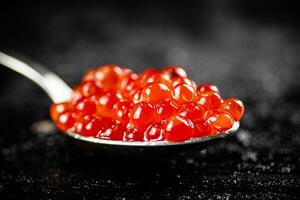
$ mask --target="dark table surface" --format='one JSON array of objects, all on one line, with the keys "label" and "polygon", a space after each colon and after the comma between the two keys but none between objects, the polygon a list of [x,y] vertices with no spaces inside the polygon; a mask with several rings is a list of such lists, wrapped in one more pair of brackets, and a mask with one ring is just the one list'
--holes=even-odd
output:
[{"label": "dark table surface", "polygon": [[246,112],[237,134],[204,150],[187,155],[155,160],[124,157],[112,157],[105,154],[76,146],[55,129],[48,116],[49,98],[31,82],[7,69],[0,67],[0,199],[191,199],[299,199],[300,179],[300,97],[299,93],[300,57],[299,25],[297,7],[290,2],[285,4],[281,1],[236,1],[232,0],[225,3],[210,3],[210,1],[191,1],[183,3],[166,2],[159,4],[128,1],[121,3],[108,2],[84,4],[79,2],[24,4],[2,4],[0,15],[0,48],[12,52],[19,52],[48,66],[71,85],[79,83],[82,73],[89,67],[105,63],[113,63],[129,66],[139,72],[150,66],[160,68],[165,65],[183,65],[191,77],[198,82],[207,82],[215,84],[219,87],[224,98],[235,96],[243,100],[246,107]]}]

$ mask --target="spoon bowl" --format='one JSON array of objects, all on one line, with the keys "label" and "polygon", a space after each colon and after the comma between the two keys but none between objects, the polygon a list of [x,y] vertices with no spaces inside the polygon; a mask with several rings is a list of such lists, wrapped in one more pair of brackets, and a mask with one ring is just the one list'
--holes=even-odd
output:
[{"label": "spoon bowl", "polygon": [[[76,142],[89,148],[98,149],[119,154],[135,154],[138,152],[156,154],[156,153],[183,152],[203,149],[212,144],[222,139],[223,139],[237,131],[239,127],[239,122],[235,122],[232,128],[227,131],[211,136],[201,137],[179,142],[156,141],[154,142],[131,142],[107,140],[91,137],[86,137],[76,133],[70,132],[65,132],[64,134],[70,137]],[[0,64],[17,72],[31,80],[39,86],[47,93],[54,103],[64,102],[70,99],[72,90],[65,82],[47,68],[41,65],[24,58],[22,61],[12,56],[6,54],[0,51]]]},{"label": "spoon bowl", "polygon": [[77,144],[84,148],[96,150],[100,152],[104,152],[107,154],[122,156],[132,156],[146,158],[144,157],[151,158],[163,157],[173,155],[183,155],[187,154],[204,149],[211,145],[215,144],[228,137],[238,130],[239,126],[239,122],[235,122],[232,128],[225,132],[216,135],[196,138],[179,142],[156,141],[154,142],[133,142],[110,140],[105,140],[97,138],[91,137],[84,137],[79,134],[71,132],[64,133]]}]

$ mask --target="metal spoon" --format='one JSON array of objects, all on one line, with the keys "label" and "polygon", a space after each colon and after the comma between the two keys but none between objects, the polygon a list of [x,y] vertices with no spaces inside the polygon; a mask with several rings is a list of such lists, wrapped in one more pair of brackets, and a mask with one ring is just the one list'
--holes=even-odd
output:
[{"label": "metal spoon", "polygon": [[[195,138],[188,140],[180,142],[169,142],[165,141],[149,142],[129,142],[109,140],[100,139],[92,137],[85,137],[73,132],[65,132],[65,136],[66,135],[72,138],[77,142],[87,145],[90,147],[104,149],[116,152],[141,152],[147,151],[153,153],[157,152],[158,153],[167,152],[176,150],[183,151],[195,149],[204,149],[209,145],[219,140],[224,138],[237,131],[239,127],[239,122],[235,122],[232,128],[225,132],[216,135],[204,137]],[[69,100],[72,92],[71,88],[62,80],[55,74],[45,67],[41,65],[34,62],[27,61],[25,62],[4,53],[0,51],[0,64],[17,72],[28,78],[34,82],[39,86],[49,95],[53,102],[57,103]]]}]

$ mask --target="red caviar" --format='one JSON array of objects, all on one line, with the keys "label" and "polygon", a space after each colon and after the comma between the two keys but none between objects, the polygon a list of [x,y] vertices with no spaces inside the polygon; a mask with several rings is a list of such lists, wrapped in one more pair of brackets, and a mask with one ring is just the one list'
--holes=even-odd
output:
[{"label": "red caviar", "polygon": [[163,100],[168,100],[170,97],[170,90],[168,86],[162,83],[158,83],[154,82],[155,83],[150,83],[146,84],[142,91],[141,95],[142,101],[152,102],[154,103],[158,103]]},{"label": "red caviar", "polygon": [[192,102],[195,99],[196,95],[195,91],[193,87],[187,84],[183,83],[182,84],[178,84],[177,86],[173,88],[172,92],[172,96],[174,104],[178,105],[179,106],[184,103],[188,102]]},{"label": "red caviar", "polygon": [[167,141],[182,141],[186,140],[191,139],[194,133],[194,124],[190,121],[192,120],[186,119],[184,118],[179,116],[175,116],[175,117],[171,119],[167,125],[166,130],[166,134],[165,136]]},{"label": "red caviar", "polygon": [[230,113],[235,121],[239,121],[243,115],[244,113],[244,107],[243,103],[239,100],[235,98],[231,98],[231,99],[224,100],[224,101],[222,105],[221,109]]},{"label": "red caviar", "polygon": [[223,100],[217,87],[210,84],[204,83],[197,86],[195,82],[189,79],[183,68],[173,66],[169,66],[162,70],[148,69],[140,74],[136,74],[126,67],[120,67],[116,65],[110,64],[89,70],[83,77],[82,82],[79,86],[75,87],[70,101],[51,105],[50,110],[50,116],[57,125],[58,128],[63,131],[72,131],[86,137],[92,137],[109,140],[134,141],[145,141],[149,142],[158,141],[162,141],[177,142],[199,137],[211,136],[228,130],[232,128],[233,124],[241,119],[244,113],[244,105],[240,100],[233,98]]}]

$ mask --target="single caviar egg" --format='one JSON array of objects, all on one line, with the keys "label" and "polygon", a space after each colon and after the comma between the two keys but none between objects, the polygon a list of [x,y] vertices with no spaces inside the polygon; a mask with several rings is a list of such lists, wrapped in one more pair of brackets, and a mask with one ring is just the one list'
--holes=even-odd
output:
[{"label": "single caviar egg", "polygon": [[206,91],[204,92],[198,93],[198,103],[208,109],[217,109],[221,106],[222,100],[222,99],[218,93],[210,91]]},{"label": "single caviar egg", "polygon": [[50,107],[50,115],[52,119],[52,120],[56,122],[59,116],[60,115],[65,112],[70,110],[71,107],[69,103],[65,102],[61,103],[55,104],[52,104]]},{"label": "single caviar egg", "polygon": [[82,114],[92,114],[96,113],[97,110],[96,103],[90,99],[83,99],[81,100],[75,105],[74,110],[79,113]]},{"label": "single caviar egg", "polygon": [[144,141],[160,141],[164,139],[165,132],[165,128],[166,124],[163,122],[158,122],[153,124],[152,124],[148,127],[144,133]]},{"label": "single caviar egg", "polygon": [[170,85],[169,77],[165,74],[161,72],[158,70],[153,69],[150,69],[146,70],[141,74],[137,80],[139,82],[139,86],[142,87],[149,83],[162,83],[168,86]]},{"label": "single caviar egg", "polygon": [[184,105],[184,109],[183,110],[180,114],[180,116],[185,117],[183,118],[189,119],[193,121],[200,120],[204,120],[205,110],[201,105],[198,105],[194,103],[188,103],[188,105]]},{"label": "single caviar egg", "polygon": [[68,129],[72,128],[73,124],[74,126],[75,120],[75,119],[72,113],[73,112],[68,111],[64,113],[60,114],[56,122],[59,129],[63,130],[64,131],[68,131]]},{"label": "single caviar egg", "polygon": [[118,92],[114,92],[110,91],[101,95],[92,97],[95,102],[96,102],[97,108],[97,114],[101,115],[99,116],[109,117],[113,117],[114,115],[113,109],[114,105],[122,99],[122,95]]},{"label": "single caviar egg", "polygon": [[166,127],[166,131],[165,136],[167,141],[175,142],[187,140],[191,138],[193,138],[192,137],[194,133],[194,124],[188,119],[184,119],[183,117],[179,116],[175,116],[175,117],[171,119],[168,123]]},{"label": "single caviar egg", "polygon": [[217,86],[205,83],[202,84],[201,84],[197,87],[197,91],[201,93],[209,91],[212,92],[220,93],[218,88],[217,87]]},{"label": "single caviar egg", "polygon": [[117,121],[110,118],[105,118],[101,120],[102,126],[99,130],[98,135],[97,133],[97,138],[103,139],[114,140],[122,140],[124,136],[125,130],[126,132],[126,128],[124,125]]},{"label": "single caviar egg", "polygon": [[230,113],[234,119],[235,121],[239,121],[242,117],[244,113],[244,106],[242,102],[238,99],[234,98],[229,98],[231,99],[226,99],[222,104],[221,109]]},{"label": "single caviar egg", "polygon": [[101,119],[97,118],[94,118],[90,120],[83,124],[82,131],[81,129],[82,135],[87,136],[92,136],[96,137],[100,129],[102,128]]},{"label": "single caviar egg", "polygon": [[106,91],[112,90],[116,90],[120,87],[121,81],[124,75],[123,72],[122,68],[119,67],[119,66],[112,64],[108,64],[110,65],[103,65],[95,71],[95,79],[99,82],[97,83],[101,83],[101,88]]},{"label": "single caviar egg", "polygon": [[125,130],[123,137],[123,141],[143,141],[144,137],[144,133],[140,131],[139,131],[130,124],[128,124],[126,128],[126,132]]},{"label": "single caviar egg", "polygon": [[162,101],[156,105],[156,113],[157,111],[156,115],[158,120],[165,120],[170,118],[175,115],[178,111],[170,101],[166,100],[167,101]]},{"label": "single caviar egg", "polygon": [[141,95],[142,101],[145,101],[154,103],[158,103],[163,100],[167,100],[169,99],[171,94],[170,90],[168,86],[162,83],[149,83],[147,84],[146,84],[142,91]]},{"label": "single caviar egg", "polygon": [[116,103],[115,103],[113,107],[114,111],[114,115],[116,119],[120,121],[124,124],[128,123],[129,119],[129,114],[132,108],[132,103],[128,101],[120,101]]},{"label": "single caviar egg", "polygon": [[194,136],[193,136],[194,138],[208,136],[212,135],[213,133],[212,127],[206,122],[202,120],[197,120],[193,122],[195,127]]},{"label": "single caviar egg", "polygon": [[156,116],[156,112],[155,108],[153,104],[144,102],[141,102],[137,104],[132,108],[129,119],[130,124],[132,124],[134,128],[141,131],[145,130],[145,129],[149,124],[155,120]]},{"label": "single caviar egg", "polygon": [[172,97],[175,102],[176,105],[180,105],[184,103],[193,101],[195,97],[196,97],[194,88],[191,86],[187,84],[183,83],[176,86],[172,91]]},{"label": "single caviar egg", "polygon": [[208,124],[209,124],[217,130],[220,131],[225,131],[229,129],[233,126],[234,121],[231,115],[227,113],[221,113],[210,116],[207,120]]}]

